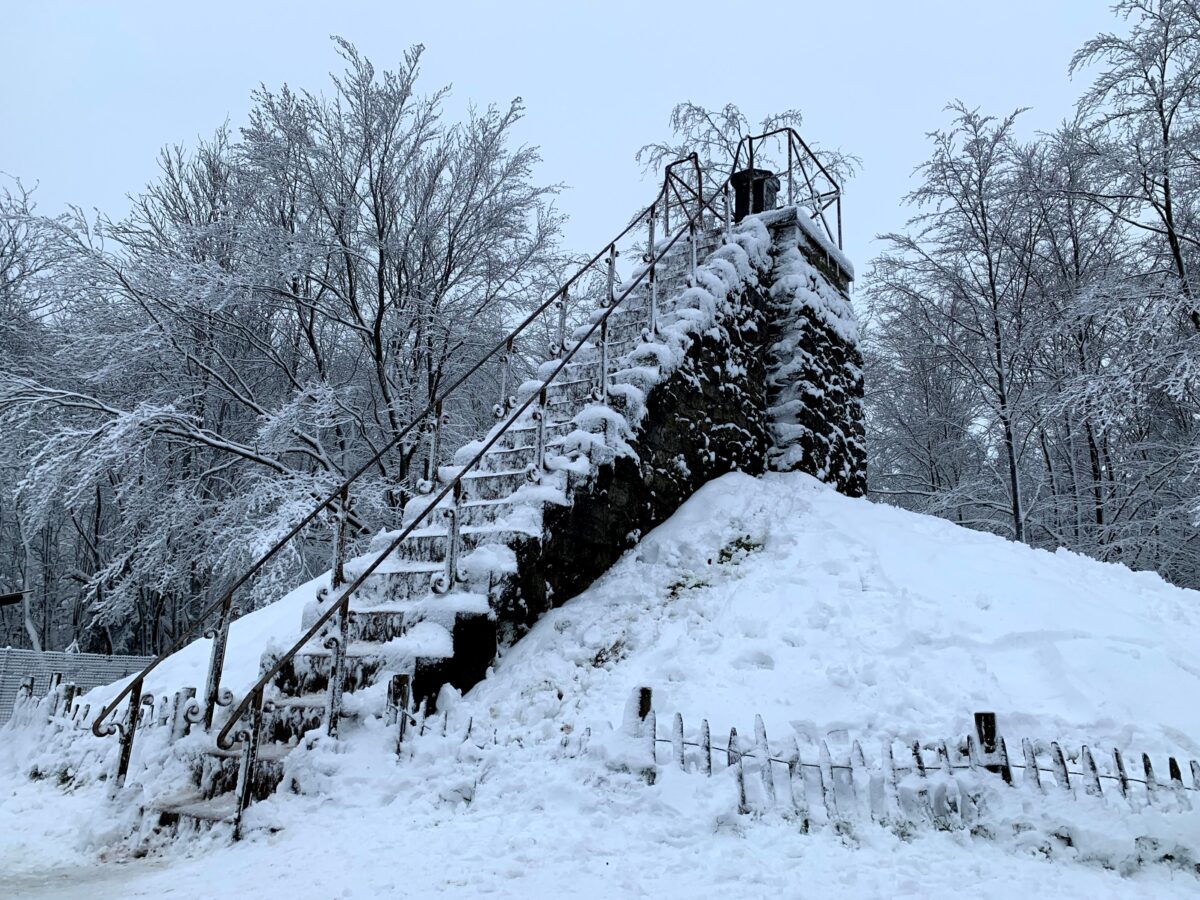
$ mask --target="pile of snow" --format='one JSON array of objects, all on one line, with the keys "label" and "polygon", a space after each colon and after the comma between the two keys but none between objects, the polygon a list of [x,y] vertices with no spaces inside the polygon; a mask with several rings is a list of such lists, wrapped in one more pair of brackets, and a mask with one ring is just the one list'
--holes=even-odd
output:
[{"label": "pile of snow", "polygon": [[[918,828],[902,835],[867,821],[843,835],[828,827],[806,834],[780,815],[739,816],[730,769],[709,778],[672,769],[663,751],[654,785],[620,765],[620,723],[631,691],[651,685],[661,720],[678,710],[692,727],[704,716],[717,734],[752,731],[754,713],[762,714],[773,739],[826,740],[840,755],[851,738],[941,739],[967,734],[974,710],[995,710],[1002,734],[1142,752],[1200,757],[1200,671],[1192,660],[1200,638],[1200,597],[1155,577],[1063,552],[1047,553],[898,509],[846,498],[802,474],[749,477],[735,473],[708,484],[586,592],[548,615],[464,698],[446,695],[446,737],[439,720],[396,761],[394,728],[370,718],[339,743],[321,739],[288,757],[288,772],[304,793],[281,793],[247,811],[247,839],[231,847],[221,832],[170,847],[147,860],[97,862],[114,831],[102,785],[85,785],[66,795],[53,785],[25,781],[11,760],[0,764],[0,894],[39,897],[76,896],[98,883],[119,883],[122,896],[288,895],[298,897],[428,895],[476,896],[796,896],[910,897],[1005,896],[1024,891],[1040,897],[1197,896],[1200,811],[1134,812],[1114,797],[1100,803],[1024,797],[988,837]],[[1148,833],[1170,842],[1173,860],[1142,863]]]}]

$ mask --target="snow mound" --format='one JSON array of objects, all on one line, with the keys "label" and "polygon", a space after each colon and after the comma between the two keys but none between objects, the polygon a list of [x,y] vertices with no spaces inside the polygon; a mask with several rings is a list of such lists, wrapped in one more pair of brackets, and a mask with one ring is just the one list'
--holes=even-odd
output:
[{"label": "snow mound", "polygon": [[[281,792],[247,811],[248,840],[230,847],[213,838],[129,865],[121,878],[124,895],[273,894],[281,871],[306,873],[288,886],[289,896],[479,896],[795,896],[798,883],[812,896],[957,897],[967,885],[982,896],[1195,896],[1200,885],[1192,866],[1200,849],[1200,811],[1153,815],[1050,796],[1017,812],[1036,824],[1016,837],[922,830],[904,835],[866,821],[847,834],[825,827],[807,835],[778,814],[739,816],[731,769],[706,777],[673,769],[663,749],[654,785],[620,760],[621,723],[632,691],[650,685],[661,723],[678,710],[692,727],[707,717],[715,735],[750,732],[759,712],[774,739],[825,740],[840,754],[853,738],[946,739],[967,734],[974,710],[995,710],[1002,735],[1159,754],[1200,757],[1200,669],[1190,659],[1200,637],[1200,596],[1148,575],[1065,552],[1048,553],[866,500],[847,499],[806,475],[791,473],[754,478],[733,473],[708,484],[586,592],[546,615],[466,697],[443,692],[445,715],[395,759],[395,729],[369,716],[339,743],[320,738],[287,758],[287,778],[301,793]],[[99,784],[63,796],[52,785],[0,780],[7,801],[0,808],[0,868],[29,896],[64,896],[108,870],[94,862],[108,813]],[[1144,863],[1138,839],[1148,825],[1168,830],[1174,862]],[[1058,815],[1088,841],[1069,846],[1051,840]]]}]

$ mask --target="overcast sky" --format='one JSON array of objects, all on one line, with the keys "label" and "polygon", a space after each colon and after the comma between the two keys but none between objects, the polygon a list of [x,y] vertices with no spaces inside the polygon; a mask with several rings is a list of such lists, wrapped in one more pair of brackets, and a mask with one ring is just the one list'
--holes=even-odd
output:
[{"label": "overcast sky", "polygon": [[911,172],[927,155],[927,132],[949,121],[943,106],[955,97],[999,114],[1028,105],[1023,132],[1052,127],[1066,116],[1084,84],[1068,80],[1067,67],[1072,51],[1096,32],[1120,27],[1103,0],[905,0],[641,3],[397,2],[210,0],[200,3],[5,0],[0,35],[0,171],[37,183],[41,211],[55,212],[68,202],[118,215],[127,210],[126,194],[137,191],[153,176],[158,147],[209,135],[224,119],[240,126],[257,84],[324,90],[339,61],[329,35],[346,36],[380,67],[392,67],[411,43],[424,43],[423,89],[452,84],[455,116],[471,101],[505,103],[520,95],[528,108],[520,139],[542,147],[541,180],[569,184],[558,205],[571,216],[566,235],[573,250],[600,247],[654,191],[632,158],[640,144],[666,136],[668,112],[684,98],[712,107],[734,101],[753,119],[794,106],[804,111],[804,136],[860,155],[863,172],[846,188],[846,249],[861,271],[878,248],[873,235],[901,227],[906,216],[899,199],[912,187]]}]

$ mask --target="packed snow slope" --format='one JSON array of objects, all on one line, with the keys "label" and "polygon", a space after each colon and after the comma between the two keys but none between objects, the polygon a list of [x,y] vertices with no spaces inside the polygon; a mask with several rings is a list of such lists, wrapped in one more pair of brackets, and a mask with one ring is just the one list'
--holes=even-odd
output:
[{"label": "packed snow slope", "polygon": [[[1032,826],[983,837],[924,828],[902,837],[867,820],[845,835],[826,827],[805,835],[779,815],[738,816],[732,780],[672,770],[664,747],[654,785],[622,767],[622,714],[635,687],[651,686],[662,729],[677,710],[692,729],[707,717],[715,735],[751,732],[760,712],[773,739],[827,740],[839,755],[855,737],[868,746],[887,736],[925,741],[965,736],[974,710],[996,711],[1002,735],[1126,750],[1200,758],[1200,594],[1166,585],[1160,578],[1064,552],[1045,552],[887,506],[841,496],[807,475],[730,476],[709,483],[587,591],[548,615],[464,698],[447,697],[447,738],[436,727],[396,762],[393,730],[370,718],[338,744],[322,739],[288,758],[301,794],[282,793],[247,810],[248,839],[230,847],[220,832],[174,845],[149,859],[120,862],[105,852],[117,830],[101,784],[81,785],[72,793],[21,778],[22,760],[0,748],[0,895],[64,897],[118,885],[122,896],[392,896],[714,896],[951,897],[1008,897],[1022,888],[1041,897],[1199,896],[1200,811],[1132,814],[1119,802],[1025,808]],[[1150,832],[1177,845],[1176,864],[1139,862],[1135,839]],[[1065,825],[1075,839],[1072,847],[1047,836]]]}]

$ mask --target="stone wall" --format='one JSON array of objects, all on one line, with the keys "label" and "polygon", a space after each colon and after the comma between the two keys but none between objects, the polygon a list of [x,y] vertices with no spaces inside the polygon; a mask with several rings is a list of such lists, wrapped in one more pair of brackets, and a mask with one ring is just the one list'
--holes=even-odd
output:
[{"label": "stone wall", "polygon": [[632,444],[639,458],[619,456],[573,490],[573,503],[564,507],[546,507],[543,541],[528,540],[517,548],[518,575],[501,608],[501,642],[511,641],[530,626],[542,613],[583,591],[643,535],[669,517],[705,482],[732,471],[762,474],[767,456],[766,384],[761,341],[765,323],[765,295],[758,289],[748,288],[729,300],[727,313],[715,328],[696,338],[679,368],[663,383],[650,392],[641,428]]},{"label": "stone wall", "polygon": [[866,453],[864,424],[862,358],[858,346],[857,322],[849,298],[850,272],[797,222],[795,207],[763,216],[772,232],[774,265],[769,277],[765,347],[767,416],[770,430],[769,467],[775,471],[804,471],[852,496],[862,496],[866,489]]}]

